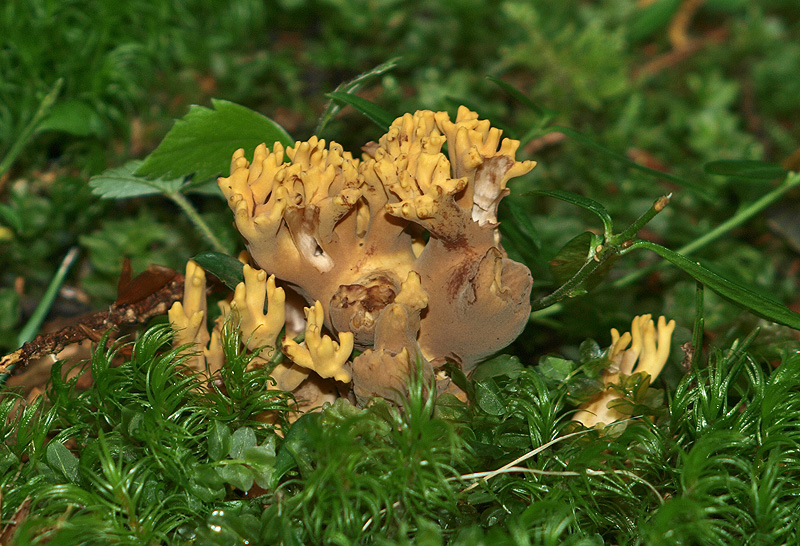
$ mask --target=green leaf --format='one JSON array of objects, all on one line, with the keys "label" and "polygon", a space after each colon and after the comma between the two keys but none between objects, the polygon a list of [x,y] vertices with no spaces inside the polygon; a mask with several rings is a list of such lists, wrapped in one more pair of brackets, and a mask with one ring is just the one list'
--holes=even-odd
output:
[{"label": "green leaf", "polygon": [[[594,247],[599,244],[598,236],[588,231],[575,237],[566,244],[550,262],[550,271],[558,286],[564,285],[582,268],[587,261],[592,259]],[[593,289],[606,277],[613,266],[619,258],[617,254],[607,259],[578,284],[572,288],[568,297],[574,297],[585,293]]]},{"label": "green leaf", "polygon": [[590,257],[592,244],[594,243],[595,237],[593,233],[587,231],[580,234],[572,239],[561,248],[557,254],[550,262],[550,271],[557,285],[562,285],[572,278]]},{"label": "green leaf", "polygon": [[540,359],[538,369],[545,378],[559,382],[562,382],[566,380],[572,372],[574,368],[574,362],[554,355],[546,355]]},{"label": "green leaf", "polygon": [[579,351],[580,361],[583,363],[589,362],[603,357],[603,350],[597,342],[593,339],[586,339],[579,345]]},{"label": "green leaf", "polygon": [[788,171],[780,165],[775,163],[755,160],[718,160],[704,164],[704,171],[708,174],[724,176],[733,176],[741,178],[747,178],[759,180],[769,180],[785,177]]},{"label": "green leaf", "polygon": [[274,446],[266,445],[260,446],[251,446],[244,448],[240,457],[247,464],[254,467],[273,467],[275,460],[275,451]]},{"label": "green leaf", "polygon": [[320,413],[306,413],[294,422],[290,428],[277,454],[272,487],[286,472],[298,466],[301,471],[310,471],[313,462],[312,453],[312,442],[310,438],[309,429],[318,426],[320,418]]},{"label": "green leaf", "polygon": [[746,287],[724,278],[716,274],[692,260],[660,245],[647,241],[636,241],[630,248],[644,248],[654,252],[689,274],[699,282],[720,295],[746,308],[756,314],[768,320],[800,330],[800,314],[792,311],[780,303],[762,296]]},{"label": "green leaf", "polygon": [[[370,80],[378,77],[395,68],[399,63],[401,57],[395,57],[379,65],[368,71],[362,73],[351,80],[338,85],[334,91],[350,94],[354,94],[366,83]],[[342,105],[337,103],[333,98],[331,98],[315,129],[314,134],[321,135],[327,125],[334,116],[342,109]]]},{"label": "green leaf", "polygon": [[106,170],[102,174],[92,177],[89,182],[94,194],[106,199],[124,199],[149,195],[171,194],[177,192],[184,184],[184,178],[165,179],[161,178],[150,179],[139,176],[135,174],[142,164],[143,160],[134,160],[126,163],[122,166]]},{"label": "green leaf", "polygon": [[648,38],[658,31],[667,26],[680,6],[682,0],[657,0],[637,13],[628,27],[628,38],[634,42],[640,41]]},{"label": "green leaf", "polygon": [[209,432],[208,443],[209,457],[214,461],[218,461],[222,459],[230,452],[232,443],[230,428],[225,424],[219,421],[214,421]]},{"label": "green leaf", "polygon": [[326,94],[326,97],[351,106],[360,112],[386,132],[395,118],[383,108],[368,100],[352,94],[340,92],[333,92]]},{"label": "green leaf", "polygon": [[236,258],[219,252],[209,251],[197,255],[191,258],[207,272],[215,276],[227,286],[231,289],[235,289],[238,284],[244,281],[243,270],[243,263]]},{"label": "green leaf", "polygon": [[437,396],[436,401],[434,418],[449,421],[467,421],[469,413],[467,404],[451,393],[444,393]]},{"label": "green leaf", "polygon": [[74,454],[61,443],[53,441],[48,444],[46,451],[46,459],[49,466],[54,470],[58,471],[72,483],[77,483],[79,476],[79,460]]},{"label": "green leaf", "polygon": [[531,438],[529,434],[515,433],[505,433],[498,436],[497,441],[500,446],[510,449],[516,449],[529,450],[531,446]]},{"label": "green leaf", "polygon": [[257,439],[254,430],[249,427],[241,427],[234,432],[231,438],[231,446],[229,454],[232,459],[237,459],[242,458],[242,455],[245,449],[257,446]]},{"label": "green leaf", "polygon": [[562,190],[539,190],[526,193],[523,195],[543,195],[555,198],[560,200],[583,208],[597,215],[601,220],[603,224],[605,233],[608,238],[613,232],[613,222],[606,208],[600,203],[584,196],[575,193]]},{"label": "green leaf", "polygon": [[88,104],[80,100],[72,99],[57,103],[52,107],[47,115],[37,126],[37,132],[56,131],[83,137],[90,136],[103,136],[106,132],[106,127],[102,116]]},{"label": "green leaf", "polygon": [[228,172],[232,154],[240,147],[250,154],[259,144],[264,143],[271,147],[274,142],[279,141],[285,146],[292,146],[295,142],[286,131],[272,120],[246,107],[224,100],[212,99],[212,108],[194,105],[182,119],[178,120],[159,146],[145,160],[136,172],[138,176],[176,178],[194,174],[195,180],[205,180]]},{"label": "green leaf", "polygon": [[254,481],[254,472],[249,468],[240,464],[230,464],[217,468],[217,473],[225,482],[229,483],[241,491],[248,491],[252,488]]},{"label": "green leaf", "polygon": [[513,379],[519,376],[524,368],[517,356],[505,354],[502,354],[487,361],[479,365],[472,374],[473,381],[480,381],[499,376],[505,375]]},{"label": "green leaf", "polygon": [[267,445],[249,447],[244,450],[241,457],[249,467],[253,470],[255,482],[262,488],[269,489],[272,484],[272,476],[275,469],[275,465],[276,459],[275,454],[274,443]]},{"label": "green leaf", "polygon": [[475,382],[475,391],[476,401],[479,407],[487,414],[496,416],[503,415],[508,411],[502,397],[500,390],[496,383],[492,379],[488,380]]}]

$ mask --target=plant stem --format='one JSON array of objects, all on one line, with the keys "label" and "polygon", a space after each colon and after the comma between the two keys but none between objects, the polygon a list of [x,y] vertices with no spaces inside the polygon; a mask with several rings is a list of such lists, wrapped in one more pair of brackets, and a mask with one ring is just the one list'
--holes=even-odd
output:
[{"label": "plant stem", "polygon": [[216,236],[194,207],[184,195],[178,192],[170,192],[165,195],[178,205],[204,237],[211,245],[214,250],[227,255],[228,251]]},{"label": "plant stem", "polygon": [[[52,306],[65,280],[68,273],[75,262],[79,254],[79,247],[71,247],[64,258],[32,315],[17,336],[17,346],[21,347],[35,337]],[[8,372],[0,374],[0,386],[4,385],[6,381],[17,365],[17,362],[13,362],[4,368]]]},{"label": "plant stem", "polygon": [[615,243],[619,244],[633,238],[643,226],[650,222],[653,218],[665,208],[671,199],[672,193],[661,197],[655,201],[653,205],[632,224],[621,233],[612,238],[612,244]]},{"label": "plant stem", "polygon": [[696,369],[700,362],[702,355],[703,346],[704,324],[703,304],[704,302],[704,285],[698,281],[696,291],[696,313],[692,339],[693,352],[691,360],[691,369]]},{"label": "plant stem", "polygon": [[63,78],[59,78],[56,82],[51,90],[42,100],[36,112],[31,120],[22,131],[20,135],[15,140],[8,152],[0,163],[0,178],[8,170],[21,152],[25,146],[32,137],[41,121],[45,118],[56,101],[64,82]]},{"label": "plant stem", "polygon": [[52,279],[39,303],[28,321],[19,333],[16,343],[20,346],[34,338],[40,328],[42,323],[49,312],[56,297],[60,289],[64,282],[69,271],[75,262],[79,254],[79,248],[76,246],[70,248]]},{"label": "plant stem", "polygon": [[578,286],[608,258],[613,254],[607,254],[598,261],[589,258],[571,278],[552,293],[534,302],[531,309],[535,312],[545,308],[566,298],[573,289]]},{"label": "plant stem", "polygon": [[[676,251],[683,255],[688,255],[714,241],[723,235],[744,223],[776,201],[792,188],[800,185],[800,173],[791,173],[783,183],[773,190],[752,203],[744,207],[736,214],[709,232]],[[619,279],[612,284],[616,288],[621,288],[629,285],[658,269],[664,265],[663,260],[646,267],[642,268]]]}]

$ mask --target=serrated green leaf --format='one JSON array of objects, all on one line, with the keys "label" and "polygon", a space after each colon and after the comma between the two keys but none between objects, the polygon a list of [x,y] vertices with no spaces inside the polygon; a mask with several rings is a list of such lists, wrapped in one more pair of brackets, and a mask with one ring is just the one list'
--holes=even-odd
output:
[{"label": "serrated green leaf", "polygon": [[351,106],[368,118],[381,128],[384,132],[388,130],[395,118],[383,108],[372,102],[356,95],[340,92],[326,93],[326,97]]},{"label": "serrated green leaf", "polygon": [[242,455],[245,449],[257,446],[257,439],[254,430],[249,427],[241,427],[234,432],[231,438],[231,446],[229,454],[232,459],[237,459],[242,458]]},{"label": "serrated green leaf", "polygon": [[600,203],[584,196],[575,193],[562,190],[536,190],[523,195],[543,195],[555,198],[560,200],[583,208],[597,215],[601,220],[604,226],[605,233],[610,236],[613,232],[613,222],[606,208]]},{"label": "serrated green leaf", "polygon": [[56,103],[36,128],[37,132],[54,131],[62,132],[78,136],[103,136],[106,131],[105,122],[95,109],[85,102],[75,99],[71,99]]},{"label": "serrated green leaf", "polygon": [[227,286],[234,290],[238,284],[244,281],[243,270],[243,263],[236,258],[219,252],[208,251],[197,255],[191,258],[207,272],[215,276]]},{"label": "serrated green leaf", "polygon": [[229,427],[225,424],[219,421],[214,421],[209,431],[208,442],[209,455],[212,461],[218,461],[222,459],[230,452],[232,443],[231,440],[231,432]]},{"label": "serrated green leaf", "polygon": [[193,175],[196,180],[204,180],[228,173],[232,154],[241,147],[251,158],[253,149],[265,142],[270,148],[276,140],[286,146],[294,145],[294,141],[288,133],[274,121],[246,107],[224,100],[212,99],[212,108],[194,105],[182,119],[178,120],[159,146],[145,160],[136,172],[138,176],[174,178]]},{"label": "serrated green leaf", "polygon": [[58,442],[50,442],[47,447],[45,456],[48,464],[52,469],[60,473],[74,484],[78,481],[79,473],[78,467],[79,465],[79,459],[68,449],[62,444]]},{"label": "serrated green leaf", "polygon": [[507,410],[498,386],[492,379],[488,380],[475,382],[475,391],[476,401],[479,407],[488,414],[497,416],[506,414]]},{"label": "serrated green leaf", "polygon": [[648,241],[636,241],[631,248],[644,248],[652,251],[689,274],[710,289],[722,296],[742,306],[765,319],[800,330],[800,314],[792,311],[780,303],[755,292],[746,287],[722,277],[702,266],[697,262],[662,246]]},{"label": "serrated green leaf", "polygon": [[142,164],[143,160],[134,160],[126,163],[122,166],[106,170],[102,174],[92,177],[89,182],[94,194],[106,199],[122,199],[152,195],[164,195],[177,192],[184,184],[184,178],[165,179],[161,178],[148,179],[135,174]]},{"label": "serrated green leaf", "polygon": [[769,180],[785,177],[788,171],[780,165],[775,163],[755,160],[718,160],[704,164],[704,171],[708,174],[724,176],[731,176],[761,180]]}]

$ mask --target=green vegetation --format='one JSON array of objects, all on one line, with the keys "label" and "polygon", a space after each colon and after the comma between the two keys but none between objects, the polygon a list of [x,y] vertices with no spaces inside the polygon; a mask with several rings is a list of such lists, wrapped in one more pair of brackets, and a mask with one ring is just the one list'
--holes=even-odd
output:
[{"label": "green vegetation", "polygon": [[[216,382],[204,383],[183,369],[185,355],[171,348],[169,331],[157,320],[106,349],[103,339],[88,363],[56,363],[42,397],[27,399],[17,388],[3,387],[0,404],[0,539],[22,544],[739,544],[792,544],[800,540],[796,517],[800,495],[800,371],[797,328],[800,235],[795,212],[800,205],[800,79],[800,18],[792,0],[707,0],[695,11],[679,0],[597,2],[330,0],[144,2],[11,0],[0,9],[0,355],[34,336],[42,319],[107,308],[116,298],[122,260],[129,257],[135,273],[157,263],[181,271],[187,259],[208,250],[234,255],[243,246],[214,182],[238,146],[250,152],[261,141],[332,138],[351,150],[379,136],[387,120],[416,109],[449,110],[463,103],[523,143],[518,157],[540,162],[531,174],[515,181],[500,210],[505,248],[534,272],[534,314],[517,342],[460,382],[471,398],[467,405],[448,395],[430,397],[424,379],[416,377],[403,411],[380,400],[361,410],[341,401],[289,424],[292,395],[269,389],[269,377],[247,369],[235,332],[226,337],[227,365]],[[625,413],[637,418],[602,433],[580,430],[569,415],[599,388],[609,332],[643,313],[662,314],[678,322],[670,364],[651,389],[636,376],[623,386]],[[653,204],[668,193],[670,204],[658,213]]]}]

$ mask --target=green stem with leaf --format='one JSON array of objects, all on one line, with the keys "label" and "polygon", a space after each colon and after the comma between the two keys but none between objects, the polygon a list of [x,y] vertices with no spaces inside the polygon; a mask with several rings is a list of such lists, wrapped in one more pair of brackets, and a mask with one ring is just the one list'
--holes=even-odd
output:
[{"label": "green stem with leaf", "polygon": [[[754,202],[742,208],[733,216],[704,235],[677,250],[681,255],[688,255],[718,239],[723,235],[743,224],[777,201],[790,190],[800,185],[800,173],[790,173],[783,183]],[[621,288],[629,285],[648,275],[664,265],[663,260],[659,262],[640,269],[616,280],[612,285],[616,288]]]}]

